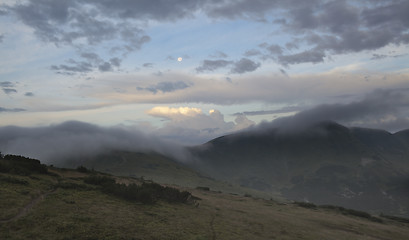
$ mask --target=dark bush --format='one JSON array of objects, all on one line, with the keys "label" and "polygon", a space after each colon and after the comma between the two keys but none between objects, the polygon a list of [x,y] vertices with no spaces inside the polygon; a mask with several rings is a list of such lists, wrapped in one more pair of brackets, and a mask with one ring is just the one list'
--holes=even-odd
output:
[{"label": "dark bush", "polygon": [[396,221],[404,223],[409,223],[409,219],[407,218],[395,216],[393,216],[381,214],[380,216],[384,218],[385,218]]},{"label": "dark bush", "polygon": [[205,187],[200,186],[196,187],[196,189],[204,191],[210,191],[210,188],[209,187]]},{"label": "dark bush", "polygon": [[312,209],[316,209],[317,207],[315,204],[307,202],[295,202],[293,203],[301,207],[306,208]]},{"label": "dark bush", "polygon": [[111,177],[95,175],[91,175],[84,179],[85,183],[97,185],[101,186],[101,190],[106,193],[112,195],[125,199],[133,201],[137,201],[146,204],[152,204],[159,200],[163,200],[169,202],[175,202],[186,203],[191,197],[191,193],[184,191],[182,192],[174,188],[161,186],[160,184],[154,183],[143,183],[142,185],[130,184],[128,185],[115,183],[115,180]]},{"label": "dark bush", "polygon": [[25,175],[29,175],[33,173],[47,174],[48,172],[47,166],[43,164],[41,164],[39,160],[27,158],[22,156],[10,155],[5,155],[0,161],[0,172],[5,172],[14,174]]},{"label": "dark bush", "polygon": [[105,185],[115,184],[115,179],[112,178],[112,177],[97,175],[91,175],[85,178],[84,177],[84,182],[90,184],[102,186]]},{"label": "dark bush", "polygon": [[75,169],[79,172],[86,173],[92,172],[85,167],[81,165],[82,166],[79,166]]}]

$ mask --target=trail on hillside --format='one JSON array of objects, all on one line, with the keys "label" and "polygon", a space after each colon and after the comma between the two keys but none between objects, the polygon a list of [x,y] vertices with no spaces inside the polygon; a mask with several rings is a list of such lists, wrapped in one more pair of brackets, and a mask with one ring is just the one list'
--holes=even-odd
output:
[{"label": "trail on hillside", "polygon": [[33,207],[41,201],[45,199],[48,195],[56,191],[57,189],[58,188],[54,188],[54,189],[48,192],[40,194],[39,196],[33,199],[26,205],[14,216],[10,218],[6,219],[0,220],[0,223],[5,223],[13,221],[18,219],[27,215]]},{"label": "trail on hillside", "polygon": [[213,215],[211,220],[210,222],[210,226],[212,234],[212,240],[216,240],[216,233],[214,227],[214,225],[215,215]]}]

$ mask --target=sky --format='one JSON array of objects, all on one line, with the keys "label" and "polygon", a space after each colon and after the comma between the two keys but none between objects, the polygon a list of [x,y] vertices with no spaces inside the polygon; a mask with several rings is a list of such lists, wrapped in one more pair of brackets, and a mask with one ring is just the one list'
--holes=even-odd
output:
[{"label": "sky", "polygon": [[[149,142],[166,141],[187,145],[200,144],[222,135],[242,130],[255,125],[289,117],[300,122],[331,120],[350,126],[377,128],[395,132],[409,127],[409,1],[405,0],[171,0],[60,0],[0,0],[0,130],[8,140],[27,134],[33,141],[45,132],[70,134],[70,129],[85,129],[101,130],[104,136],[124,130],[152,137]],[[139,141],[148,141],[143,137]]]}]

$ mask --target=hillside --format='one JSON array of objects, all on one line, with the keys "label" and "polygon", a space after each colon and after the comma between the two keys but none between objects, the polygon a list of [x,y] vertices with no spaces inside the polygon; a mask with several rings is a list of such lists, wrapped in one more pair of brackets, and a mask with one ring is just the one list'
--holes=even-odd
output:
[{"label": "hillside", "polygon": [[144,184],[141,179],[129,177],[115,177],[81,168],[75,170],[47,167],[34,160],[14,161],[12,166],[2,158],[0,162],[0,239],[7,239],[325,239],[406,239],[409,234],[409,226],[408,219],[371,216],[365,213],[329,206],[321,207],[305,204],[284,204],[269,200],[265,200],[211,191],[194,189],[180,189],[181,192],[186,190],[194,196],[194,200],[183,203],[178,203],[160,200],[152,204],[145,204],[141,202],[122,198],[105,191],[98,186],[87,181],[92,175],[115,179],[117,184],[122,183],[128,186]]},{"label": "hillside", "polygon": [[216,180],[203,173],[200,169],[194,169],[185,163],[157,153],[152,152],[148,153],[123,151],[112,151],[103,153],[91,157],[78,159],[70,159],[58,164],[58,166],[70,168],[74,168],[81,165],[88,168],[118,176],[135,177],[142,177],[145,179],[165,184],[173,184],[186,187],[194,188],[198,186],[204,186],[209,187],[214,190],[238,194],[242,195],[246,193],[256,196],[268,199],[272,198],[284,200],[279,194],[272,192],[265,192],[250,188],[241,186],[224,181]]},{"label": "hillside", "polygon": [[212,177],[244,186],[268,192],[274,191],[289,199],[300,201],[307,201],[319,204],[333,204],[351,208],[379,213],[383,212],[389,214],[409,216],[409,135],[406,130],[395,134],[380,130],[357,128],[348,128],[333,122],[323,122],[295,132],[284,132],[275,128],[256,130],[233,134],[215,139],[203,145],[191,149],[192,154],[199,160],[193,163],[191,167],[202,171]]}]

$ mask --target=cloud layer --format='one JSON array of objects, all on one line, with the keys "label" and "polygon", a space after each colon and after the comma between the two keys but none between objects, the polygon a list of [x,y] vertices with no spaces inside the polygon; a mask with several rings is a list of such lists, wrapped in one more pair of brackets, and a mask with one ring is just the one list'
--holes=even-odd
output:
[{"label": "cloud layer", "polygon": [[33,127],[29,128],[9,126],[7,127],[0,127],[0,151],[5,154],[17,154],[39,159],[46,163],[50,163],[57,164],[62,161],[72,158],[82,159],[83,157],[94,156],[105,151],[116,150],[138,151],[145,152],[155,151],[170,156],[174,157],[179,160],[187,160],[187,155],[181,146],[169,143],[151,136],[149,137],[136,129],[120,127],[103,128],[92,124],[74,121],[70,121],[61,124],[44,127]]}]

